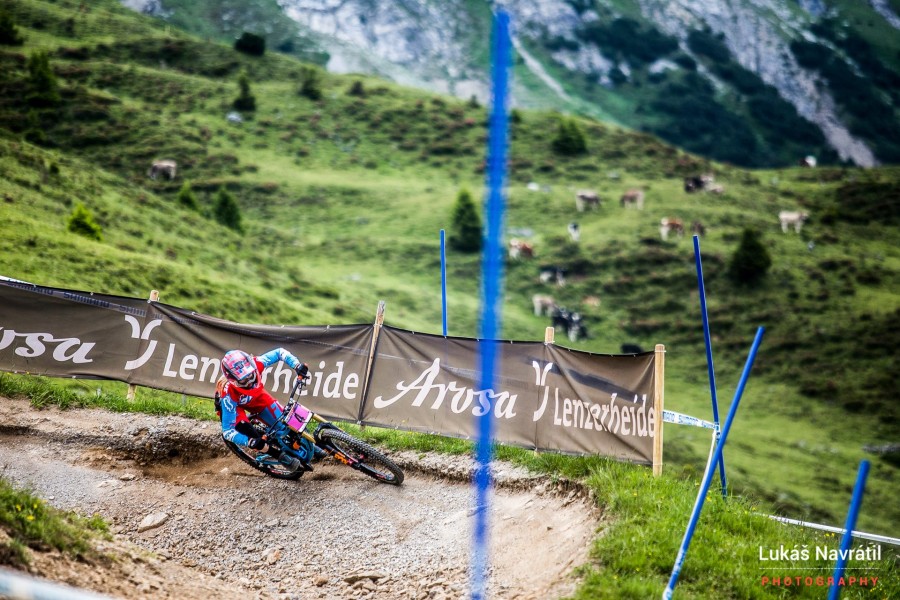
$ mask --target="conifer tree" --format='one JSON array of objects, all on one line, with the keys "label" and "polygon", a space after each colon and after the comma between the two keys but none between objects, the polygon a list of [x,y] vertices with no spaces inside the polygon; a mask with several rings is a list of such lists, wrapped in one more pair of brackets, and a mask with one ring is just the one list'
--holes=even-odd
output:
[{"label": "conifer tree", "polygon": [[255,111],[256,105],[255,96],[252,94],[250,86],[249,78],[246,71],[242,71],[238,79],[238,83],[240,90],[239,97],[233,101],[234,108],[241,111]]},{"label": "conifer tree", "polygon": [[48,55],[46,51],[36,51],[30,55],[26,64],[29,75],[29,88],[27,99],[30,105],[40,107],[46,107],[53,106],[59,103],[61,99],[59,92],[57,79],[50,66]]},{"label": "conifer tree", "polygon": [[177,198],[179,204],[192,210],[198,210],[198,203],[195,195],[192,190],[191,185],[189,181],[184,181],[184,182],[178,193]]},{"label": "conifer tree", "polygon": [[24,43],[24,39],[20,34],[11,15],[6,10],[0,9],[0,45],[19,46]]},{"label": "conifer tree", "polygon": [[768,250],[760,241],[758,232],[746,228],[743,232],[741,242],[733,255],[728,268],[728,276],[736,285],[748,286],[758,283],[764,278],[772,263]]},{"label": "conifer tree", "polygon": [[482,245],[482,226],[481,217],[471,194],[468,190],[464,189],[459,192],[453,208],[451,230],[449,240],[451,247],[461,252],[470,253],[480,252]]},{"label": "conifer tree", "polygon": [[214,206],[214,218],[221,224],[239,233],[243,233],[242,220],[239,207],[234,197],[222,186],[217,193]]},{"label": "conifer tree", "polygon": [[552,146],[555,151],[560,154],[572,156],[585,153],[587,149],[585,137],[574,119],[568,118],[560,118],[556,136],[552,142]]},{"label": "conifer tree", "polygon": [[315,101],[321,100],[323,96],[322,81],[322,72],[316,67],[306,66],[302,68],[301,75],[302,80],[299,94]]}]

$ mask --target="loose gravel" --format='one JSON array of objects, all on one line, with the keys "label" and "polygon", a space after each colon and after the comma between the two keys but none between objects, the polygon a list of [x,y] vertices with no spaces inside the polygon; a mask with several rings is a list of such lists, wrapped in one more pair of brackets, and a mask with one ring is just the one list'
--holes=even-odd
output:
[{"label": "loose gravel", "polygon": [[[124,583],[113,574],[95,575],[102,565],[92,565],[94,578],[73,576],[71,560],[59,580],[123,598],[165,597],[204,600],[214,594],[224,598],[436,600],[469,597],[469,559],[474,508],[470,479],[472,466],[470,458],[408,452],[389,454],[407,473],[403,486],[385,486],[328,459],[297,482],[279,481],[256,472],[225,450],[217,426],[172,416],[161,417],[94,410],[33,409],[25,400],[0,399],[0,476],[32,490],[57,508],[102,516],[113,526],[116,552],[134,558],[135,573]],[[493,598],[543,599],[567,596],[577,584],[573,570],[588,561],[588,547],[600,524],[600,514],[580,487],[572,482],[553,482],[512,465],[496,463],[493,472],[496,484],[491,496],[489,596]],[[53,567],[46,564],[38,574],[54,580]]]}]

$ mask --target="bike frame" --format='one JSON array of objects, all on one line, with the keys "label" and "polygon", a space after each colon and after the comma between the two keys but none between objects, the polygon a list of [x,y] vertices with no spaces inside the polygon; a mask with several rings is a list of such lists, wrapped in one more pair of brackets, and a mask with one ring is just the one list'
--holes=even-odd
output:
[{"label": "bike frame", "polygon": [[[282,407],[282,414],[276,422],[267,428],[266,436],[277,441],[283,452],[287,452],[294,457],[303,460],[297,452],[300,448],[297,436],[307,440],[312,444],[320,448],[344,464],[352,467],[359,462],[353,457],[345,454],[331,444],[322,442],[317,433],[325,428],[340,429],[329,421],[308,409],[294,397],[306,384],[306,380],[297,378],[286,405]],[[281,465],[279,461],[262,453],[256,459],[260,464]],[[310,434],[309,424],[316,422]],[[303,464],[308,470],[312,470],[308,462]]]}]

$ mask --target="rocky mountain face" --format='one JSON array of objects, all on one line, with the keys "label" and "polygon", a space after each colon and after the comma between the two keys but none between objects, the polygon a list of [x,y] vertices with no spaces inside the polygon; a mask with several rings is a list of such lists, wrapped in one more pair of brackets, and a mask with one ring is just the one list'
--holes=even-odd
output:
[{"label": "rocky mountain face", "polygon": [[[518,106],[576,112],[645,130],[695,152],[749,166],[775,166],[808,154],[819,154],[820,162],[844,161],[862,166],[900,161],[898,144],[878,139],[880,133],[859,123],[866,116],[846,89],[847,76],[872,81],[865,57],[871,57],[884,81],[866,98],[896,120],[897,93],[889,88],[897,81],[897,47],[877,47],[878,32],[896,35],[900,20],[887,0],[859,0],[854,10],[866,12],[870,30],[858,36],[840,0],[498,0],[256,0],[255,4],[273,4],[297,26],[298,34],[315,41],[328,56],[326,67],[331,72],[376,74],[402,84],[484,101],[489,100],[488,64],[492,11],[501,8],[510,13],[517,59],[513,79],[513,100]],[[122,0],[127,5],[171,19],[174,0]],[[694,108],[672,105],[673,96],[684,96],[684,85],[690,92],[710,86]],[[752,151],[761,158],[744,160],[738,151],[718,151],[715,136]],[[697,131],[684,130],[692,110],[706,118]],[[265,23],[243,23],[245,29],[265,32]],[[813,52],[802,61],[797,45]],[[859,40],[867,47],[858,54]]]}]

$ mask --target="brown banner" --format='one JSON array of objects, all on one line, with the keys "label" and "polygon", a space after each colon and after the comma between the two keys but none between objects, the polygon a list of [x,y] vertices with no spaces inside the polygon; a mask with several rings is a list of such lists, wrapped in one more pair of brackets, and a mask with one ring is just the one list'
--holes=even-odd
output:
[{"label": "brown banner", "polygon": [[[468,438],[477,436],[477,418],[488,412],[492,417],[494,436],[498,442],[539,449],[588,454],[596,453],[634,462],[651,463],[653,442],[660,420],[654,411],[654,353],[631,356],[595,355],[540,342],[494,342],[497,357],[494,381],[489,389],[480,389],[482,378],[478,370],[479,340],[445,337],[381,327],[370,369],[369,360],[375,325],[309,326],[274,326],[238,324],[156,302],[0,281],[0,370],[51,376],[118,380],[142,386],[210,398],[224,352],[235,347],[257,354],[282,346],[310,365],[312,378],[301,402],[330,419],[358,420],[371,425]],[[280,363],[264,373],[264,383],[277,397],[286,397],[294,372]]]},{"label": "brown banner", "polygon": [[495,441],[532,448],[579,453],[594,453],[639,462],[652,463],[652,442],[658,420],[653,407],[653,354],[614,356],[578,352],[539,342],[495,342],[496,372],[491,389],[481,389],[482,376],[478,368],[480,342],[472,339],[447,338],[384,327],[380,334],[373,364],[370,389],[361,417],[364,422],[397,428],[475,438],[478,432],[478,417],[491,413]]}]

